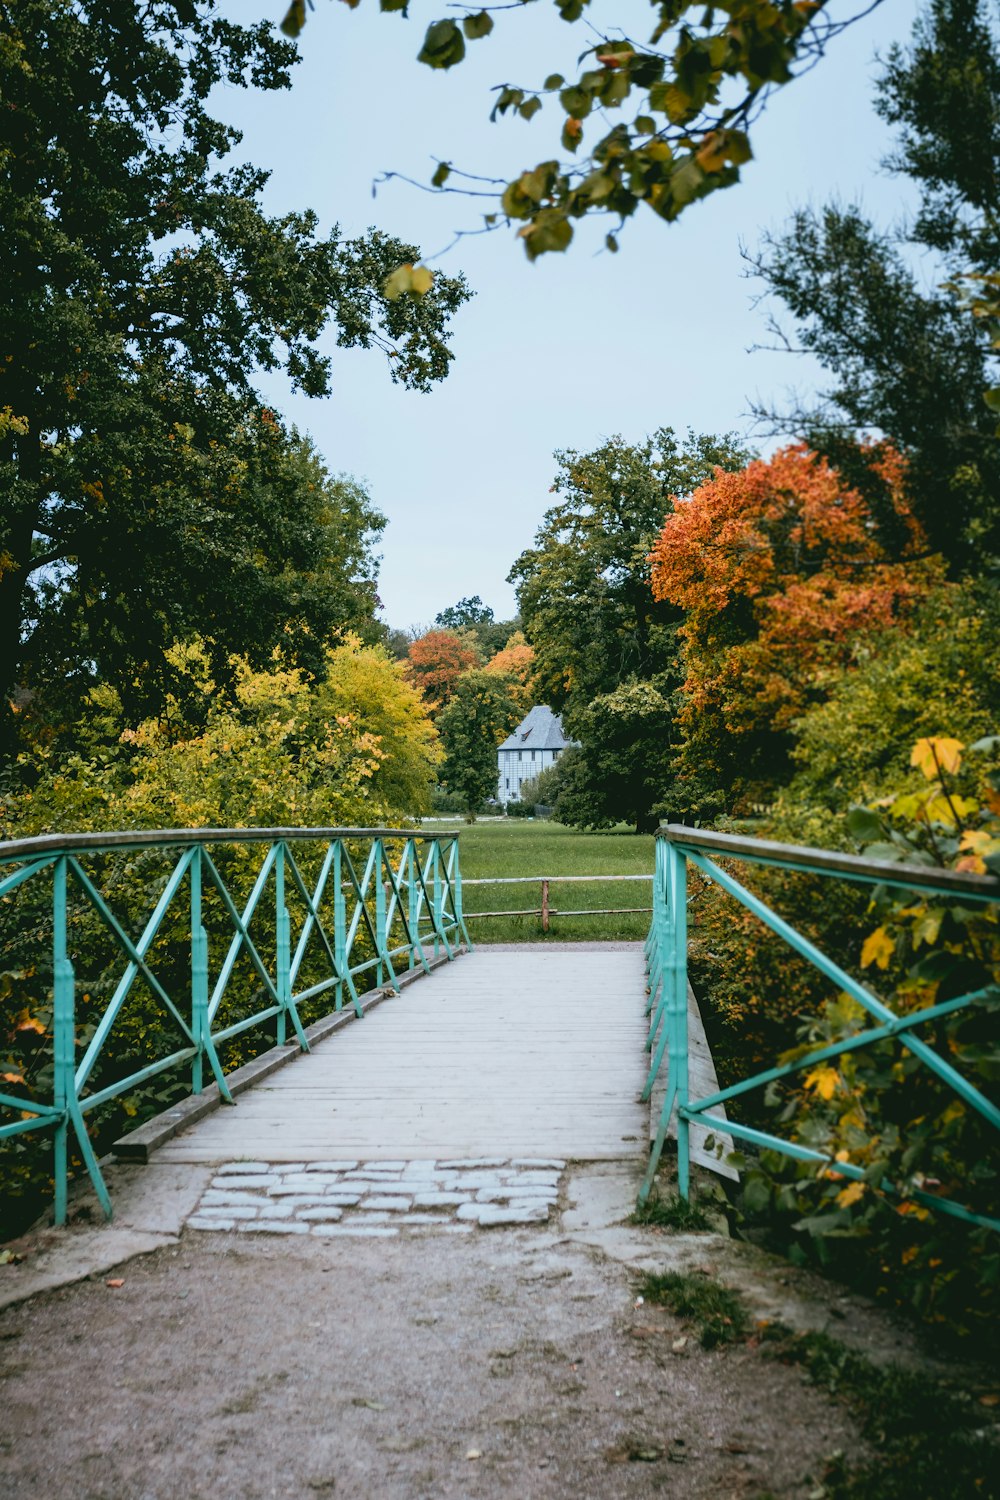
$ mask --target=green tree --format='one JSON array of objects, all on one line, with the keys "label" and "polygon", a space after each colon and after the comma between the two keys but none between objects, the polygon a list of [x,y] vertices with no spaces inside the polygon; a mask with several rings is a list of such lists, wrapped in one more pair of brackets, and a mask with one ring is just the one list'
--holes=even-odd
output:
[{"label": "green tree", "polygon": [[561,498],[546,513],[532,548],[521,554],[511,572],[527,637],[536,652],[535,677],[540,699],[562,712],[565,730],[584,747],[581,756],[572,760],[574,793],[559,804],[566,819],[584,826],[603,826],[626,819],[639,827],[648,827],[670,791],[670,750],[675,740],[672,696],[682,680],[677,631],[683,615],[677,607],[652,597],[650,555],[675,497],[688,495],[719,468],[738,471],[750,456],[735,436],[688,435],[681,443],[669,427],[636,446],[615,436],[590,454],[557,453],[560,469],[552,488]]},{"label": "green tree", "polygon": [[[915,182],[921,199],[913,223],[886,233],[876,228],[859,208],[835,206],[798,211],[783,233],[766,237],[751,264],[795,320],[792,335],[771,320],[780,344],[809,352],[835,377],[819,408],[801,407],[789,413],[760,412],[777,431],[792,427],[857,483],[866,477],[850,470],[859,434],[878,431],[890,437],[908,457],[909,490],[932,551],[940,551],[958,571],[988,569],[1000,550],[1000,445],[996,440],[996,416],[983,401],[985,388],[997,382],[997,362],[986,298],[980,297],[982,317],[970,317],[961,297],[965,274],[993,273],[1000,259],[1000,30],[988,0],[932,0],[908,48],[894,47],[884,66],[875,107],[900,132],[898,149],[885,165]],[[938,289],[925,290],[925,272],[913,270],[913,249],[938,266]],[[863,486],[870,500],[879,487]]]},{"label": "green tree", "polygon": [[435,617],[435,624],[441,628],[475,636],[482,659],[487,660],[503,648],[517,631],[520,623],[518,619],[497,621],[491,607],[483,604],[479,595],[460,599],[457,604],[446,608]]},{"label": "green tree", "polygon": [[676,728],[676,677],[669,673],[647,680],[630,680],[579,711],[574,720],[581,747],[567,750],[556,765],[562,772],[553,809],[558,820],[571,826],[599,829],[625,821],[639,834],[655,830],[662,812],[679,817],[673,767],[679,740]]},{"label": "green tree", "polygon": [[487,799],[496,795],[498,784],[497,748],[520,720],[522,713],[507,681],[500,675],[476,669],[465,672],[458,680],[453,695],[436,722],[446,751],[441,773],[442,784],[450,791],[459,793],[463,799],[467,814],[474,817]]},{"label": "green tree", "polygon": [[[0,701],[5,703],[44,640],[53,611],[85,616],[87,640],[63,663],[71,672],[85,668],[99,639],[104,660],[130,649],[131,613],[167,531],[188,558],[199,551],[202,534],[213,589],[203,598],[204,568],[194,578],[175,568],[162,608],[165,635],[195,614],[205,632],[224,641],[229,617],[240,612],[245,570],[229,568],[230,556],[263,548],[264,570],[278,573],[282,554],[301,545],[276,491],[256,499],[252,490],[269,486],[267,418],[251,385],[255,371],[286,368],[294,384],[315,397],[330,389],[330,362],[315,345],[331,319],[341,344],[386,349],[394,378],[422,390],[448,370],[446,320],[467,295],[462,280],[437,277],[428,295],[390,297],[383,286],[394,267],[417,256],[415,249],[373,229],[361,238],[320,237],[311,211],[269,219],[258,202],[267,176],[251,166],[219,167],[240,137],[209,114],[209,94],[218,85],[284,88],[296,51],[262,23],[244,27],[220,17],[212,0],[13,0],[0,11],[0,224],[3,228],[6,295],[0,305],[0,560]],[[244,502],[255,516],[250,535],[219,545],[221,535]],[[278,510],[269,535],[261,502]]]},{"label": "green tree", "polygon": [[[822,0],[724,0],[706,9],[687,0],[650,0],[653,29],[648,43],[637,42],[615,27],[613,35],[601,33],[587,14],[590,0],[553,0],[561,18],[570,24],[586,20],[587,38],[580,59],[582,70],[576,81],[547,71],[529,37],[525,50],[533,81],[506,84],[496,90],[491,119],[508,114],[526,121],[551,104],[564,158],[544,160],[506,184],[486,224],[515,223],[529,258],[568,247],[573,235],[572,221],[594,213],[611,216],[617,230],[643,203],[668,222],[676,219],[689,204],[739,180],[739,167],[752,157],[748,130],[771,92],[816,61],[833,36],[851,22],[832,22]],[[487,37],[495,25],[490,10],[468,11],[461,21],[450,17],[430,23],[418,59],[434,69],[447,69],[463,60],[467,41]],[[483,193],[482,176],[473,183],[449,161],[440,161],[431,184],[442,192],[470,186]],[[306,0],[292,0],[282,25],[287,34],[297,36],[306,20]],[[381,0],[381,9],[408,12],[404,0]],[[610,233],[607,247],[617,249],[615,233]]]}]

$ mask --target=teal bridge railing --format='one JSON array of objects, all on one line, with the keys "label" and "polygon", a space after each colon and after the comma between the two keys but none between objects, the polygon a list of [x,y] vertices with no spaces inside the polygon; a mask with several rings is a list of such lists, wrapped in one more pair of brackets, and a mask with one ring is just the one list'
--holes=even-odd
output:
[{"label": "teal bridge railing", "polygon": [[[967,1105],[1000,1132],[1000,1109],[917,1033],[924,1024],[969,1007],[989,992],[982,989],[899,1014],[799,932],[715,860],[804,872],[820,877],[958,899],[962,903],[1000,907],[1000,879],[936,868],[890,862],[667,824],[657,832],[652,924],[646,942],[649,997],[647,1015],[652,1017],[646,1045],[653,1057],[642,1097],[648,1100],[666,1058],[668,1072],[662,1112],[639,1202],[647,1202],[672,1117],[676,1113],[678,1191],[687,1200],[690,1193],[690,1128],[693,1122],[712,1127],[720,1108],[748,1092],[893,1037],[932,1070]],[[687,921],[689,864],[732,896],[843,992],[852,997],[875,1023],[836,1044],[818,1048],[699,1099],[689,1097]],[[717,1129],[758,1149],[772,1150],[859,1181],[867,1175],[859,1166],[728,1118]],[[1000,1220],[974,1213],[957,1201],[913,1188],[907,1193],[926,1207],[1000,1232]]]},{"label": "teal bridge railing", "polygon": [[[162,1072],[189,1065],[191,1091],[200,1093],[209,1072],[225,1102],[233,1102],[218,1051],[223,1043],[272,1022],[276,1044],[283,1045],[290,1030],[303,1052],[310,1050],[299,1008],[330,991],[335,1011],[347,1003],[361,1016],[360,994],[372,986],[395,985],[402,972],[454,957],[459,943],[471,947],[463,918],[457,835],[386,829],[268,828],[136,831],[47,836],[0,843],[0,896],[6,933],[18,932],[16,902],[23,906],[51,1014],[40,1076],[52,1079],[47,1098],[0,1091],[0,1142],[31,1132],[53,1132],[54,1223],[66,1222],[72,1132],[79,1158],[109,1219],[113,1210],[87,1123],[87,1116]],[[116,1037],[137,984],[154,1001],[172,1039],[160,1055],[124,1072],[115,1057]],[[99,962],[73,950],[84,919],[102,929],[108,950]],[[102,969],[100,1004],[78,979],[77,968]],[[149,896],[145,914],[136,914],[135,889]]]}]

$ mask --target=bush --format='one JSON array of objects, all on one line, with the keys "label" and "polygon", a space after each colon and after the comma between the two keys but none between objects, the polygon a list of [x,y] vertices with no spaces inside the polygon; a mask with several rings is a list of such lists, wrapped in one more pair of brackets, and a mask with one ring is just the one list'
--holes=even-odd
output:
[{"label": "bush", "polygon": [[[934,1209],[934,1197],[948,1198],[982,1217],[995,1217],[1000,1178],[996,1127],[896,1038],[835,1057],[768,1090],[765,1101],[780,1123],[774,1131],[825,1155],[823,1167],[766,1152],[744,1180],[744,1207],[790,1243],[796,1256],[863,1280],[869,1289],[886,1299],[907,1302],[924,1317],[963,1333],[982,1328],[1000,1311],[1000,1244],[996,1230],[968,1225]],[[993,1103],[997,1097],[996,1019],[1000,1008],[1000,931],[997,907],[884,887],[873,892],[879,924],[855,950],[870,987],[899,1015],[970,994],[976,1000],[921,1027],[917,1034]],[[1000,871],[1000,738],[981,741],[964,760],[960,741],[934,737],[917,742],[911,760],[923,784],[873,808],[854,810],[848,824],[870,857],[983,873]],[[875,1023],[854,998],[840,995],[827,999],[784,1060],[847,1040]],[[837,1173],[838,1160],[862,1170],[859,1181]]]},{"label": "bush", "polygon": [[529,818],[534,817],[535,811],[535,804],[532,802],[518,801],[511,801],[506,804],[505,809],[506,816],[514,818]]}]

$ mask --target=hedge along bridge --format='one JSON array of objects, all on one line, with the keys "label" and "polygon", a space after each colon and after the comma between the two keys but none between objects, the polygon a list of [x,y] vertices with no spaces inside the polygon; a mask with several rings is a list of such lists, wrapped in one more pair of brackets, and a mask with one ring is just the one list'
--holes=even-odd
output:
[{"label": "hedge along bridge", "polygon": [[[921,1028],[998,997],[996,984],[899,1014],[773,910],[717,861],[738,862],[939,898],[982,909],[1000,908],[1000,880],[927,866],[908,865],[670,825],[657,832],[652,924],[647,941],[651,1024],[646,1047],[654,1054],[643,1095],[649,1098],[666,1060],[666,1089],[640,1202],[647,1200],[671,1122],[677,1137],[678,1188],[686,1199],[690,1193],[691,1130],[720,1132],[715,1120],[725,1118],[725,1106],[755,1090],[892,1039],[912,1053],[995,1131],[1000,1131],[1000,1109],[918,1033]],[[690,1011],[687,975],[689,864],[731,896],[858,1005],[874,1023],[829,1046],[812,1048],[725,1088],[691,1097]],[[727,1118],[724,1131],[754,1149],[780,1153],[852,1181],[868,1181],[870,1174],[847,1159]],[[912,1184],[900,1185],[878,1178],[874,1185],[892,1195],[901,1191],[927,1208],[999,1232],[1000,1220],[968,1210],[962,1203]]]},{"label": "hedge along bridge", "polygon": [[[331,992],[336,1013],[347,1003],[361,1017],[361,994],[370,984],[398,986],[403,973],[429,972],[433,962],[452,959],[467,937],[462,918],[458,846],[453,834],[408,834],[399,830],[326,828],[125,832],[43,837],[0,844],[0,899],[18,901],[22,922],[36,934],[51,928],[51,969],[46,983],[44,956],[27,944],[22,978],[27,1000],[36,964],[42,988],[27,1009],[51,1012],[50,1043],[22,1095],[0,1091],[0,1109],[18,1118],[0,1125],[0,1142],[38,1131],[53,1132],[54,1222],[66,1222],[71,1129],[79,1156],[108,1218],[113,1211],[86,1120],[168,1072],[189,1063],[191,1091],[201,1094],[207,1066],[224,1101],[233,1102],[218,1049],[272,1022],[278,1047],[291,1031],[303,1053],[310,1048],[299,1010]],[[98,1004],[77,983],[71,939],[89,942],[90,985],[111,994]],[[130,1067],[127,1052],[151,1031],[158,1032],[157,1056]],[[132,937],[148,886],[160,892],[137,937]],[[221,960],[211,981],[209,932]],[[249,874],[253,882],[248,897],[233,893]],[[50,1099],[37,1097],[48,1079]],[[299,925],[293,949],[292,911]],[[103,951],[94,928],[104,929]]]}]

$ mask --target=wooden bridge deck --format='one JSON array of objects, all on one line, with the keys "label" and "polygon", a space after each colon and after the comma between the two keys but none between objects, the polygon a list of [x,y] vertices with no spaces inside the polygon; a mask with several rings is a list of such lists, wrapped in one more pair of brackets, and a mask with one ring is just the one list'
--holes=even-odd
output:
[{"label": "wooden bridge deck", "polygon": [[644,975],[641,944],[624,951],[556,946],[479,951],[440,968],[239,1097],[236,1107],[219,1109],[156,1152],[160,1161],[199,1162],[256,1158],[270,1162],[485,1157],[529,1157],[586,1160],[627,1158],[646,1154],[649,1107],[638,1102],[647,1067]]}]

